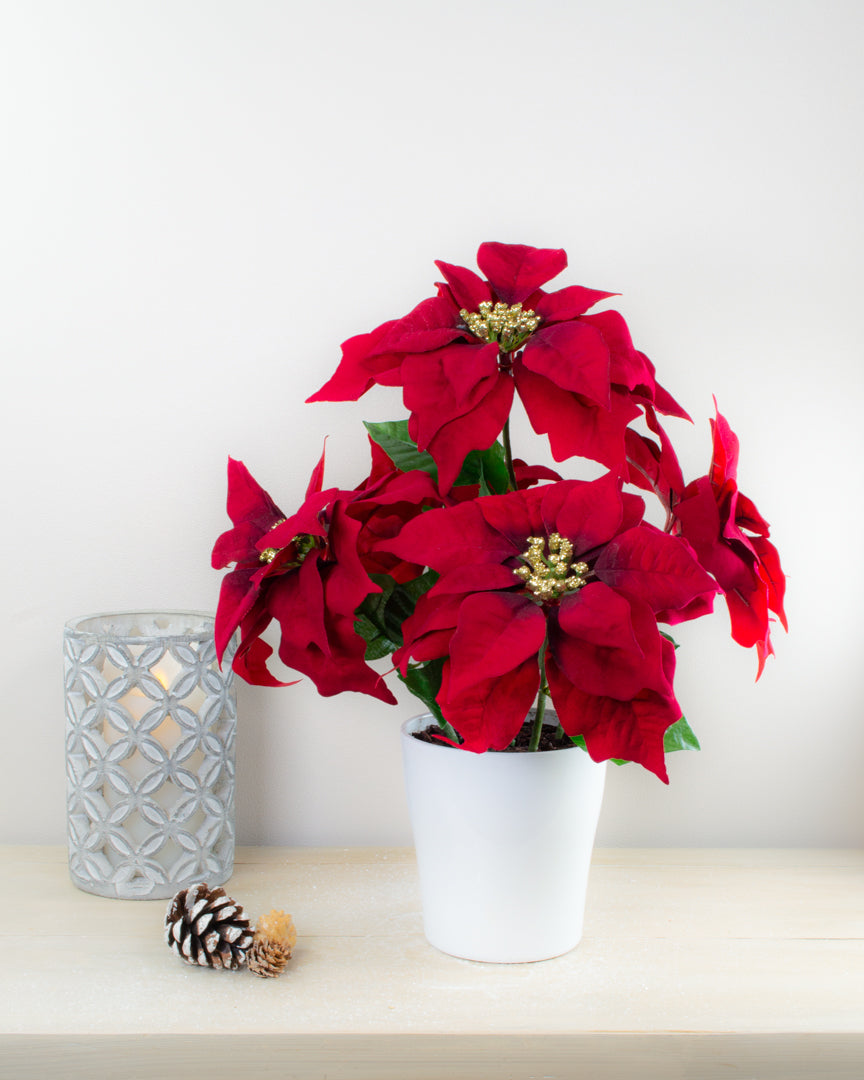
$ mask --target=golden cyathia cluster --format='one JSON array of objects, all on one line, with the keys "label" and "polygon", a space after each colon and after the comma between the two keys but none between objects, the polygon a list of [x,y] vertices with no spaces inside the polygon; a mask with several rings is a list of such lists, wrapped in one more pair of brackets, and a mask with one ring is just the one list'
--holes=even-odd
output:
[{"label": "golden cyathia cluster", "polygon": [[474,336],[487,343],[498,342],[503,352],[511,352],[518,348],[530,337],[542,319],[531,309],[523,309],[521,302],[510,305],[500,302],[494,304],[490,301],[485,301],[479,304],[479,311],[472,313],[463,308],[459,313],[466,326]]},{"label": "golden cyathia cluster", "polygon": [[546,542],[543,537],[529,537],[528,547],[521,557],[527,564],[514,569],[514,574],[523,581],[527,589],[543,601],[557,600],[564,592],[573,592],[585,585],[589,566],[584,562],[571,563],[574,545],[556,532],[551,534]]}]

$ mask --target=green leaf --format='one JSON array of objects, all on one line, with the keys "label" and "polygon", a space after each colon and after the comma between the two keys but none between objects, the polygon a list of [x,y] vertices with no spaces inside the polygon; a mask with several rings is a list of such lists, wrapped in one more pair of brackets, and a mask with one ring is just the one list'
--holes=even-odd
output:
[{"label": "green leaf", "polygon": [[[363,422],[369,435],[388,455],[396,467],[404,471],[419,469],[429,474],[437,483],[438,473],[434,460],[428,452],[418,450],[416,444],[409,436],[407,420],[381,422]],[[503,445],[496,441],[488,449],[481,451],[471,451],[465,459],[454,486],[479,485],[481,495],[505,493],[509,488],[509,479]]]},{"label": "green leaf", "polygon": [[437,580],[439,575],[433,571],[428,572],[407,583],[393,586],[391,581],[391,590],[383,606],[382,629],[385,635],[400,646],[403,642],[403,624],[413,614],[418,600]]},{"label": "green leaf", "polygon": [[457,480],[457,484],[479,484],[480,495],[499,494],[507,492],[509,488],[509,478],[503,446],[496,441],[486,451],[472,451],[465,460],[462,472]]},{"label": "green leaf", "polygon": [[488,449],[471,451],[466,457],[459,475],[455,482],[455,486],[479,485],[481,495],[504,493],[510,488],[503,445],[495,441]]},{"label": "green leaf", "polygon": [[362,614],[355,619],[354,629],[367,643],[365,658],[367,662],[379,659],[392,653],[399,646],[385,635],[381,633],[372,621],[366,616]]},{"label": "green leaf", "polygon": [[406,472],[419,469],[430,474],[437,483],[437,468],[431,456],[427,452],[419,451],[415,443],[408,435],[408,420],[378,422],[363,422],[371,438],[382,448],[397,468]]},{"label": "green leaf", "polygon": [[444,658],[440,658],[421,665],[409,665],[405,675],[398,671],[398,676],[412,694],[425,704],[440,726],[444,728],[445,722],[439,706],[435,699],[440,689]]},{"label": "green leaf", "polygon": [[666,638],[667,640],[671,642],[676,650],[679,648],[679,643],[669,634],[663,631],[659,631],[662,637]]},{"label": "green leaf", "polygon": [[680,719],[666,730],[664,737],[664,753],[680,750],[700,750],[701,748],[698,740],[683,714]]},{"label": "green leaf", "polygon": [[372,575],[373,579],[381,588],[382,592],[368,595],[355,612],[355,630],[367,643],[366,660],[373,660],[392,653],[403,644],[402,628],[405,621],[413,612],[420,596],[430,588],[438,578],[438,574],[428,570],[425,574],[407,583],[397,585],[387,575]]},{"label": "green leaf", "polygon": [[[428,569],[424,574],[406,583],[398,585],[394,590],[394,598],[397,594],[411,602],[411,613],[416,604],[417,600],[433,586],[438,579],[438,573]],[[376,574],[375,580],[381,581]]]},{"label": "green leaf", "polygon": [[395,585],[391,579],[376,575],[376,580],[383,592],[369,594],[355,611],[355,632],[367,642],[365,657],[367,661],[375,660],[392,653],[401,643],[401,632],[398,641],[394,641],[388,632],[386,622],[386,607]]},{"label": "green leaf", "polygon": [[383,625],[383,611],[392,593],[396,586],[394,582],[388,575],[371,575],[373,581],[380,587],[381,592],[369,594],[356,611],[362,611],[370,617],[373,622],[377,621],[378,625]]}]

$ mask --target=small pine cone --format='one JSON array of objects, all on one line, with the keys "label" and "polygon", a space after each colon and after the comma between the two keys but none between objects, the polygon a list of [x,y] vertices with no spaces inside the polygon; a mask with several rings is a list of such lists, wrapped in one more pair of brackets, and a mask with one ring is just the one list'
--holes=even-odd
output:
[{"label": "small pine cone", "polygon": [[274,909],[259,919],[255,932],[253,943],[247,956],[249,970],[260,977],[277,977],[283,972],[296,944],[297,934],[291,915]]},{"label": "small pine cone", "polygon": [[220,888],[212,889],[202,883],[180,891],[170,902],[165,919],[167,944],[186,962],[195,965],[236,970],[244,965],[253,937],[249,922],[240,906]]},{"label": "small pine cone", "polygon": [[290,950],[286,950],[282,945],[269,939],[260,939],[256,938],[249,950],[247,956],[247,964],[250,972],[261,977],[276,977],[282,974],[286,967],[291,954]]}]

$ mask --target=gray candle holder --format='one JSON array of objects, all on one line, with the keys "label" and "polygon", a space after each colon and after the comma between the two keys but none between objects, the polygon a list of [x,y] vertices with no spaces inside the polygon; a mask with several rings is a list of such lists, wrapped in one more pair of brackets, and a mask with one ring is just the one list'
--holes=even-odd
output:
[{"label": "gray candle holder", "polygon": [[67,623],[64,632],[68,842],[70,875],[80,889],[106,897],[147,899],[170,898],[181,888],[204,879],[212,887],[227,881],[233,871],[236,701],[230,651],[221,671],[216,661],[213,616],[192,612],[127,612],[81,617]]}]

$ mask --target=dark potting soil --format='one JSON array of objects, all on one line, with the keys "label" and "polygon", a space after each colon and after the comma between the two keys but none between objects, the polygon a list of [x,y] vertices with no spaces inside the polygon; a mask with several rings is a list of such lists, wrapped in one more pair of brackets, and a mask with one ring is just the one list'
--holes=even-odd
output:
[{"label": "dark potting soil", "polygon": [[[555,737],[556,728],[544,724],[538,749],[540,751],[551,751],[569,747],[573,745],[566,735],[563,740],[559,741]],[[510,753],[528,752],[531,735],[531,724],[525,724],[513,742],[504,750],[491,752]],[[424,742],[447,747],[452,745],[435,737],[443,735],[442,730],[435,724],[421,731],[412,733],[414,738]]]}]

